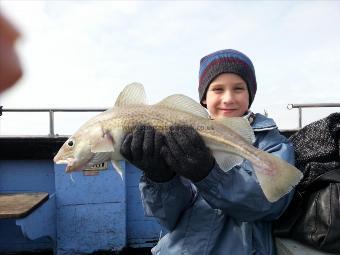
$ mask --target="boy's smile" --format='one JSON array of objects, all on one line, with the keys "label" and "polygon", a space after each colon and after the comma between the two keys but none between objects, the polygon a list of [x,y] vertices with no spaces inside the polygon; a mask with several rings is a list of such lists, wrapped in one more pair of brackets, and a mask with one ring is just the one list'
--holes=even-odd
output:
[{"label": "boy's smile", "polygon": [[210,84],[206,94],[206,98],[202,102],[206,104],[209,112],[212,118],[216,119],[226,117],[240,117],[244,115],[248,110],[249,102],[249,94],[246,82],[239,76],[235,74],[231,73],[224,73],[217,76]]}]

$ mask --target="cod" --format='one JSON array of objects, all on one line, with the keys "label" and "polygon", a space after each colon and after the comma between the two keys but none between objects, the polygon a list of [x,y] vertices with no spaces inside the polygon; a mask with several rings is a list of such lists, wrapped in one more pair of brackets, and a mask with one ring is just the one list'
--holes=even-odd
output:
[{"label": "cod", "polygon": [[171,125],[178,124],[191,126],[196,129],[215,158],[220,168],[225,172],[247,160],[251,162],[259,184],[268,201],[275,202],[290,191],[302,179],[302,173],[292,165],[281,159],[264,151],[255,148],[252,144],[255,139],[253,131],[248,121],[242,117],[218,119],[214,120],[210,119],[209,114],[206,109],[197,102],[189,97],[178,94],[172,95],[153,105],[146,104],[146,97],[143,85],[138,83],[133,83],[126,86],[119,95],[113,107],[95,116],[80,127],[63,145],[54,158],[55,164],[67,164],[66,172],[72,172],[111,160],[114,168],[121,175],[122,171],[119,161],[124,159],[120,152],[120,146],[126,133],[131,131],[138,125],[150,125],[160,132],[166,132]]}]

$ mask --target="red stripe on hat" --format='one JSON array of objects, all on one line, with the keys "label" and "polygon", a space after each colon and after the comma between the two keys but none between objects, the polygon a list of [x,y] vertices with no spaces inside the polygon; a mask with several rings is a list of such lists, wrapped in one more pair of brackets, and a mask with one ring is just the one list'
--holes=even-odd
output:
[{"label": "red stripe on hat", "polygon": [[[249,70],[249,68],[252,74],[254,72],[250,69],[250,68],[248,64],[241,60],[237,58],[229,57],[227,58],[223,57],[225,58],[220,58],[213,61],[209,64],[207,66],[200,77],[199,82],[200,87],[201,86],[202,81],[206,74],[211,68],[214,65],[219,64],[223,62],[233,62],[238,64],[242,64],[245,68]],[[251,78],[254,84],[254,80],[253,77],[251,77]],[[254,75],[250,75],[252,76]]]}]

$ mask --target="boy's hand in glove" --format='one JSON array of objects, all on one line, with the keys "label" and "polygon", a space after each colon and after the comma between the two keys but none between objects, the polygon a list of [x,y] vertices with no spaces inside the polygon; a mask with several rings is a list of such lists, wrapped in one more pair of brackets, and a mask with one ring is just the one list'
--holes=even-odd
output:
[{"label": "boy's hand in glove", "polygon": [[152,126],[146,126],[141,125],[136,127],[132,132],[127,134],[123,140],[121,145],[120,152],[127,160],[140,169],[144,172],[147,177],[153,181],[158,182],[165,182],[170,180],[175,174],[167,165],[165,161],[161,156],[161,152],[167,149],[164,141],[164,137],[161,133],[156,131]]},{"label": "boy's hand in glove", "polygon": [[170,168],[178,174],[191,180],[195,182],[199,181],[206,177],[209,174],[215,163],[215,160],[208,148],[206,146],[203,140],[194,128],[189,126],[181,125],[175,125],[170,127],[169,131],[165,135],[166,142],[168,146],[169,150],[165,150],[162,152],[165,159]]}]

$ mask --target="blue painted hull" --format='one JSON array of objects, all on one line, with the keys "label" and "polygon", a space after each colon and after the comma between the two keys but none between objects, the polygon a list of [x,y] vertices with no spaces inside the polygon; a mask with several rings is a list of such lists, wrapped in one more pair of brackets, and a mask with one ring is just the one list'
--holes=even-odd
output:
[{"label": "blue painted hull", "polygon": [[[108,169],[100,171],[98,175],[88,176],[81,172],[72,173],[72,177],[65,173],[65,165],[54,165],[52,158],[61,142],[50,138],[49,142],[31,138],[30,142],[23,142],[20,138],[12,140],[11,147],[5,152],[9,142],[0,139],[1,154],[0,159],[0,193],[17,192],[48,192],[50,196],[49,200],[24,219],[0,219],[0,253],[13,252],[38,252],[46,250],[54,251],[54,254],[86,254],[98,251],[120,251],[127,247],[140,248],[146,248],[151,247],[156,243],[161,227],[155,220],[144,216],[138,185],[138,181],[140,177],[140,171],[130,164],[121,163],[125,169],[123,181],[108,163]],[[14,149],[16,141],[20,145],[17,150]],[[31,148],[25,149],[25,145]]]}]

